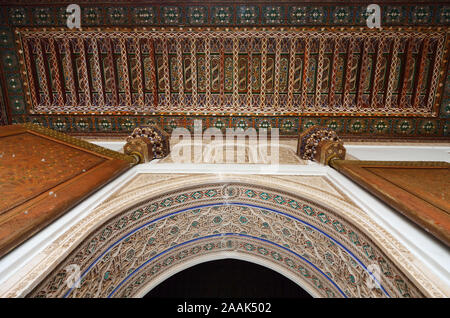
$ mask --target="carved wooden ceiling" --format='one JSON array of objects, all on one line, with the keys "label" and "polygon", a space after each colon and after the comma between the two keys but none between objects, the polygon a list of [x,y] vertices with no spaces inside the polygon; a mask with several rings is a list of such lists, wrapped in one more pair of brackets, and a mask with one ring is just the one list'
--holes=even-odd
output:
[{"label": "carved wooden ceiling", "polygon": [[280,135],[294,136],[314,124],[330,127],[346,138],[369,138],[449,140],[450,88],[448,69],[450,6],[439,2],[406,3],[398,1],[380,1],[383,30],[377,31],[366,27],[365,1],[329,2],[253,1],[224,3],[191,1],[184,3],[148,1],[132,2],[80,2],[82,31],[69,30],[66,26],[66,1],[49,4],[43,1],[35,1],[26,5],[11,5],[0,1],[0,40],[3,123],[19,123],[29,121],[72,134],[97,135],[127,134],[136,126],[155,122],[169,132],[178,126],[193,130],[195,118],[202,120],[203,127],[280,128]]}]

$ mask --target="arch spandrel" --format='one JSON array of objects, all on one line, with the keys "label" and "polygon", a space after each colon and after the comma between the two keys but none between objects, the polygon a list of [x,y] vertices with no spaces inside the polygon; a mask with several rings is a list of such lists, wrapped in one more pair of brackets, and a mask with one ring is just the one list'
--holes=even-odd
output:
[{"label": "arch spandrel", "polygon": [[[225,248],[224,238],[228,237],[242,248],[240,253],[257,253],[261,244],[273,250],[266,255],[254,254],[269,266],[278,262],[305,284],[311,284],[315,294],[324,297],[422,297],[423,293],[367,234],[372,232],[359,229],[354,220],[349,220],[348,215],[336,209],[336,206],[362,214],[356,207],[334,196],[327,197],[322,193],[322,201],[317,199],[320,195],[319,191],[305,187],[289,192],[284,190],[290,187],[287,183],[274,188],[274,182],[261,183],[253,177],[253,182],[242,182],[244,178],[240,176],[233,178],[229,177],[220,182],[191,186],[180,186],[181,180],[171,183],[167,181],[167,187],[156,192],[141,188],[136,191],[141,193],[138,203],[132,199],[137,193],[129,193],[121,196],[122,204],[125,200],[129,206],[119,212],[111,208],[119,199],[111,199],[103,208],[111,212],[107,221],[92,231],[28,296],[68,296],[72,297],[100,296],[132,297],[140,291],[123,292],[140,283],[136,279],[140,277],[142,286],[148,284],[150,279],[159,275],[159,271],[152,273],[157,267],[164,273],[177,264],[177,254],[192,244],[200,244],[207,241],[218,249]],[[66,273],[64,269],[68,264],[78,264],[84,274],[80,288],[71,290],[63,283]],[[367,282],[375,275],[366,269],[371,264],[377,264],[381,271],[380,288],[369,289]],[[205,254],[212,253],[205,245],[199,248]],[[272,252],[281,256],[279,261],[272,256]],[[157,235],[148,227],[162,231]],[[196,183],[207,180],[196,177]],[[151,240],[156,247],[147,246]]]}]

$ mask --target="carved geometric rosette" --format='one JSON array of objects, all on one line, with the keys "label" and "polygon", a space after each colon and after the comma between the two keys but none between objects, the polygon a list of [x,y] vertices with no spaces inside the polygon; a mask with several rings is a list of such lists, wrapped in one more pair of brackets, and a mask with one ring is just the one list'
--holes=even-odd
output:
[{"label": "carved geometric rosette", "polygon": [[329,128],[318,126],[312,126],[299,135],[297,153],[298,156],[305,160],[312,160],[323,164],[328,165],[331,159],[345,159],[346,150],[345,149],[342,140],[337,136],[336,132]]},{"label": "carved geometric rosette", "polygon": [[124,152],[131,155],[133,152],[138,155],[141,161],[139,162],[145,162],[166,157],[170,153],[169,134],[155,124],[135,128],[132,134],[126,139],[127,143],[124,147]]}]

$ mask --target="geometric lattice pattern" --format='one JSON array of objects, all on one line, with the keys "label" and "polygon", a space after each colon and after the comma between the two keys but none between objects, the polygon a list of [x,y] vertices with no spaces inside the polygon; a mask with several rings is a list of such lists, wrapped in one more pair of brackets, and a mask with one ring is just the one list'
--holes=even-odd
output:
[{"label": "geometric lattice pattern", "polygon": [[390,31],[375,32],[368,30],[270,30],[213,30],[198,29],[193,31],[167,30],[143,31],[124,30],[114,31],[85,30],[76,32],[64,30],[18,29],[17,33],[23,53],[20,58],[26,74],[23,80],[27,95],[27,102],[30,112],[37,114],[60,113],[82,113],[99,114],[105,112],[128,114],[216,114],[297,115],[301,114],[374,115],[396,116],[403,115],[437,116],[440,99],[436,95],[439,82],[446,78],[440,72],[444,58],[446,32],[434,30]]}]

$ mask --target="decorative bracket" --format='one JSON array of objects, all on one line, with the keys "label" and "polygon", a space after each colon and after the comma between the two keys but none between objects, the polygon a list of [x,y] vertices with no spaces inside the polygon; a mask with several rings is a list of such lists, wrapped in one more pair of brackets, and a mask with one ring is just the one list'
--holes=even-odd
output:
[{"label": "decorative bracket", "polygon": [[307,129],[307,130],[300,134],[298,140],[297,155],[306,160],[312,160],[323,164],[328,165],[332,159],[345,159],[346,151],[342,141],[332,129],[315,125]]},{"label": "decorative bracket", "polygon": [[170,137],[168,133],[164,131],[161,127],[153,123],[152,125],[135,128],[133,132],[126,140],[127,142],[124,147],[124,153],[136,157],[139,163],[142,163],[150,161],[154,159],[158,159],[166,157],[170,152],[170,145],[169,141]]}]

